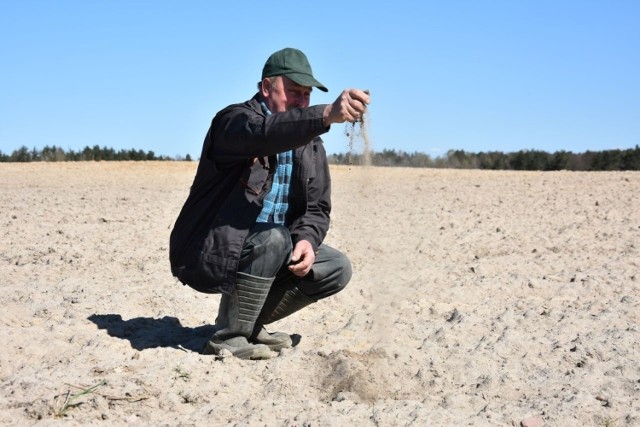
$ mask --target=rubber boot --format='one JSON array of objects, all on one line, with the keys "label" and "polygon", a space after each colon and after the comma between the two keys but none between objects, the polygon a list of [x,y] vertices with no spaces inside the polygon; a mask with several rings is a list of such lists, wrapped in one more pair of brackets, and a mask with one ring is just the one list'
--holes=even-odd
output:
[{"label": "rubber boot", "polygon": [[296,286],[287,288],[277,289],[270,293],[258,318],[252,335],[250,341],[254,343],[268,345],[273,351],[278,351],[283,348],[288,348],[292,346],[292,340],[290,335],[282,332],[269,333],[264,327],[265,324],[269,324],[286,317],[315,302],[317,302],[301,292]]},{"label": "rubber boot", "polygon": [[248,339],[254,331],[256,319],[261,311],[274,278],[263,278],[238,272],[235,287],[231,294],[223,294],[221,298],[218,316],[216,320],[217,329],[203,350],[203,354],[219,354],[222,350],[226,350],[240,359],[269,359],[272,355],[270,348],[263,344],[251,344]]}]

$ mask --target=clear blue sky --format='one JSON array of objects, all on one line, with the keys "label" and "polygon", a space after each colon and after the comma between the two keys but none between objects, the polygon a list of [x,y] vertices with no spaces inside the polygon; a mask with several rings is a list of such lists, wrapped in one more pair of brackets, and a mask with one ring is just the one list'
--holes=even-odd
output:
[{"label": "clear blue sky", "polygon": [[[515,0],[262,2],[174,1],[76,1],[0,0],[0,151],[7,154],[23,145],[40,149],[47,144],[77,150],[89,145],[150,150],[160,155],[199,157],[202,141],[213,115],[227,104],[244,101],[253,95],[264,61],[274,51],[288,46],[302,49],[309,58],[317,78],[331,89],[328,94],[315,90],[311,103],[330,103],[348,86],[371,90],[370,131],[373,150],[392,149],[423,152],[435,156],[454,148],[469,151],[515,151],[523,149],[586,151],[640,146],[640,0]],[[328,153],[346,152],[349,146],[341,124],[324,137]]]}]

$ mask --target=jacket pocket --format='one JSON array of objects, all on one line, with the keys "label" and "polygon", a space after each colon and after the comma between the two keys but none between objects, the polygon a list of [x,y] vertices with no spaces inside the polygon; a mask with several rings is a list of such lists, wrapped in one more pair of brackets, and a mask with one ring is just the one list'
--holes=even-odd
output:
[{"label": "jacket pocket", "polygon": [[269,172],[268,165],[263,162],[265,161],[258,158],[254,158],[249,161],[249,165],[243,172],[240,181],[245,187],[247,191],[254,195],[259,195],[264,191]]}]

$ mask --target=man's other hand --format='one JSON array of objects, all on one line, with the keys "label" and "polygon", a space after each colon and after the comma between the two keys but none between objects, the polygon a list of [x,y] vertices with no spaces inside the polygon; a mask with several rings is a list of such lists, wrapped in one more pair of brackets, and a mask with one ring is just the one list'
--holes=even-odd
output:
[{"label": "man's other hand", "polygon": [[305,240],[301,240],[295,245],[288,269],[296,276],[303,277],[308,274],[315,260],[315,254],[311,243]]}]

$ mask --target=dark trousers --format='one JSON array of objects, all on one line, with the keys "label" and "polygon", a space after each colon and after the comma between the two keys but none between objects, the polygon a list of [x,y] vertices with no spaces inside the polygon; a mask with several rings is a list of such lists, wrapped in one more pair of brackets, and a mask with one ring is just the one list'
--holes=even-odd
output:
[{"label": "dark trousers", "polygon": [[302,293],[316,301],[330,296],[344,289],[351,277],[352,273],[351,263],[347,257],[339,251],[324,244],[320,245],[317,251],[315,261],[309,273],[303,277],[294,276],[287,268],[290,260],[293,248],[290,234],[287,228],[281,225],[269,223],[256,223],[251,229],[242,250],[238,271],[255,276],[268,278],[275,277],[271,290],[284,286],[297,286]]}]

